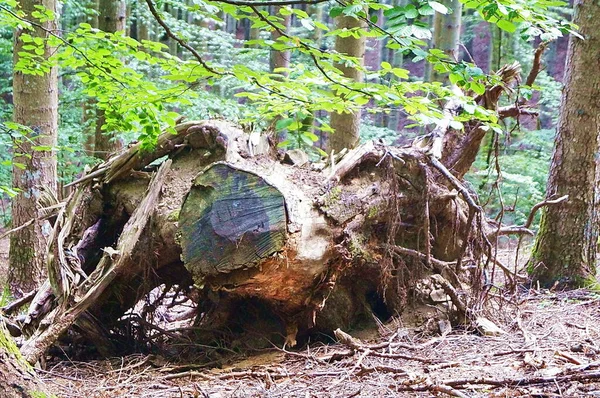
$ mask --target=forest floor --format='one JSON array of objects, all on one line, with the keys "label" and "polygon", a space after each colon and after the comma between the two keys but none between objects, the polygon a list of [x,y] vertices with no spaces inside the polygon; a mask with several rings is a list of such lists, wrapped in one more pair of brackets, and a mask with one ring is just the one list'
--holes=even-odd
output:
[{"label": "forest floor", "polygon": [[496,310],[493,321],[505,331],[497,336],[484,336],[472,331],[454,329],[437,336],[427,333],[431,328],[406,326],[398,318],[371,330],[350,333],[355,337],[354,348],[341,344],[314,343],[297,350],[270,349],[232,356],[217,367],[204,367],[166,362],[158,356],[135,355],[122,358],[81,362],[67,361],[51,364],[41,375],[60,397],[146,397],[214,397],[429,397],[433,396],[498,397],[536,396],[541,397],[600,397],[600,294],[584,290],[565,292],[529,289],[503,301],[504,305]]}]

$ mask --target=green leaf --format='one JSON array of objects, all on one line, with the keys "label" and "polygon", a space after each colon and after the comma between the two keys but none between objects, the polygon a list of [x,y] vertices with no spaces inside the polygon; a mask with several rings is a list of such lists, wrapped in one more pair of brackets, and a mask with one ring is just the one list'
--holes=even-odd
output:
[{"label": "green leaf", "polygon": [[470,83],[470,87],[476,94],[481,95],[483,95],[485,92],[485,87],[483,84],[476,82],[472,82]]},{"label": "green leaf", "polygon": [[419,11],[412,5],[410,5],[406,7],[405,16],[406,18],[413,19],[419,16]]},{"label": "green leaf", "polygon": [[313,21],[310,19],[305,19],[307,18],[299,20],[304,28],[310,31],[312,31],[315,29],[315,25]]},{"label": "green leaf", "polygon": [[332,7],[329,13],[329,15],[332,19],[333,18],[340,16],[344,10],[344,8],[343,7],[335,6],[337,7]]},{"label": "green leaf", "polygon": [[319,137],[313,133],[311,132],[303,132],[304,137],[305,136],[313,142],[317,142],[319,139]]},{"label": "green leaf", "polygon": [[463,76],[459,74],[455,73],[451,73],[449,76],[449,79],[451,83],[455,85],[459,83],[459,82],[463,80]]},{"label": "green leaf", "polygon": [[276,122],[275,129],[278,131],[284,130],[294,122],[294,119],[292,118],[284,118],[286,119],[281,119]]},{"label": "green leaf", "polygon": [[516,31],[516,25],[511,22],[507,20],[499,20],[496,24],[499,28],[510,33],[512,33]]},{"label": "green leaf", "polygon": [[428,3],[430,7],[436,11],[437,12],[443,14],[447,14],[448,12],[448,8],[444,5],[436,1],[429,1]]}]

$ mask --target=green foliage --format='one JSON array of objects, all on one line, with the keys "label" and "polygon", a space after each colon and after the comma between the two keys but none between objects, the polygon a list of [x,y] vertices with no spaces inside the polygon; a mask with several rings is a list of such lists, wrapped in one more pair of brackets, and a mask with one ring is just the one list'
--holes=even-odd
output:
[{"label": "green foliage", "polygon": [[360,127],[360,136],[362,143],[371,140],[381,140],[389,145],[393,144],[398,138],[398,133],[395,131],[385,127],[380,127],[370,124],[362,123]]},{"label": "green foliage", "polygon": [[[468,179],[474,186],[479,188],[481,203],[487,203],[486,208],[488,215],[494,217],[500,213],[501,207],[499,191],[502,196],[505,209],[510,209],[504,213],[504,222],[508,224],[524,224],[532,207],[537,203],[543,200],[545,196],[546,184],[550,162],[554,132],[550,130],[522,131],[518,137],[513,137],[511,142],[501,151],[498,161],[501,169],[501,178],[498,177],[493,157],[489,166],[487,162],[488,153],[484,150],[480,153],[474,166],[474,172],[469,175]],[[533,228],[537,229],[540,214],[537,214]],[[494,186],[496,181],[499,181],[499,190]]]},{"label": "green foliage", "polygon": [[[21,35],[24,45],[16,70],[31,74],[44,74],[53,66],[58,66],[62,77],[59,142],[60,182],[68,182],[86,165],[94,161],[85,154],[83,129],[88,132],[95,126],[82,126],[82,104],[86,103],[104,111],[106,119],[101,129],[115,133],[124,140],[137,139],[147,148],[151,148],[161,130],[172,128],[180,115],[196,118],[222,117],[264,128],[273,124],[283,147],[299,147],[320,155],[316,142],[331,131],[324,116],[331,112],[351,112],[367,106],[372,114],[400,111],[420,126],[435,124],[443,117],[439,106],[457,94],[438,83],[427,83],[417,76],[411,75],[407,66],[384,62],[373,70],[361,66],[361,60],[331,50],[336,37],[368,37],[379,42],[407,62],[427,61],[435,71],[448,74],[449,80],[469,94],[482,94],[486,85],[496,82],[472,63],[450,59],[443,51],[427,48],[432,34],[429,19],[434,13],[453,13],[438,1],[417,0],[395,6],[372,0],[356,0],[345,3],[329,2],[321,5],[331,19],[341,16],[361,19],[367,28],[339,29],[316,18],[315,13],[292,7],[280,7],[278,14],[270,14],[265,7],[243,6],[217,2],[168,0],[155,2],[160,16],[175,34],[198,51],[195,55],[178,45],[176,51],[166,45],[168,37],[156,23],[144,2],[133,2],[136,24],[146,24],[154,41],[139,41],[122,33],[106,33],[93,28],[86,22],[93,13],[90,1],[66,0],[61,20],[62,34],[51,33],[45,41],[31,33],[32,25],[54,18],[51,12],[39,7],[31,17],[24,17],[14,0],[0,0],[0,145],[5,149],[0,156],[0,190],[10,186],[10,150],[14,139],[30,139],[18,126],[10,125],[10,106],[3,100],[11,85],[12,33],[18,26],[27,30]],[[480,18],[494,24],[503,31],[520,35],[504,48],[504,58],[531,63],[530,45],[522,43],[535,37],[548,40],[574,30],[556,11],[564,3],[548,0],[464,0],[465,7]],[[547,165],[547,147],[533,163],[515,145],[533,145],[537,137],[550,138],[540,133],[525,133],[506,148],[499,159],[505,166],[503,191],[506,202],[519,193],[526,212],[531,202],[541,197]],[[450,125],[460,130],[466,120],[479,119],[490,131],[503,132],[495,114],[479,107],[468,94],[463,98],[463,111]],[[543,72],[540,76],[542,114],[547,120],[555,116],[560,93],[558,84]],[[396,142],[397,132],[365,121],[361,127],[361,139],[380,138],[389,142]],[[219,28],[233,22],[259,30],[259,36],[253,40],[243,41]],[[284,70],[269,71],[268,59],[270,51],[290,51],[290,67]],[[477,161],[478,172],[472,177],[476,186],[488,187],[490,180],[484,158]],[[365,82],[358,83],[344,77],[339,65],[353,66],[365,72]],[[284,23],[285,17],[292,17],[293,27],[286,33]],[[537,88],[522,87],[520,93],[527,95]],[[274,41],[270,35],[275,30],[282,34]],[[381,11],[386,21],[376,20]],[[513,219],[522,220],[522,214],[517,213]],[[314,122],[309,115],[319,115]]]}]

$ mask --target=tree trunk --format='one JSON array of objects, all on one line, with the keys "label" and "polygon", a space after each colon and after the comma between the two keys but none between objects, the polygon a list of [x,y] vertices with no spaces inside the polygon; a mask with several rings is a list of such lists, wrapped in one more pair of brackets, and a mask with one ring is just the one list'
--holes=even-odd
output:
[{"label": "tree trunk", "polygon": [[596,252],[598,236],[598,196],[597,185],[599,181],[598,159],[600,124],[598,113],[600,106],[600,75],[589,72],[597,69],[600,55],[600,6],[593,0],[577,0],[575,4],[574,23],[578,25],[585,40],[571,36],[567,59],[567,70],[561,104],[559,121],[547,189],[547,198],[569,194],[568,202],[548,208],[543,215],[539,232],[529,264],[529,269],[535,279],[546,287],[557,281],[572,286],[581,286],[595,283]]},{"label": "tree trunk", "polygon": [[141,4],[138,4],[136,8],[136,30],[137,40],[140,42],[150,40],[149,28],[148,23],[144,16],[144,9]]},{"label": "tree trunk", "polygon": [[[13,294],[18,296],[35,288],[45,273],[45,255],[49,226],[47,221],[40,220],[40,212],[36,204],[45,191],[56,193],[57,176],[55,147],[57,142],[58,102],[57,69],[53,68],[42,76],[25,74],[15,70],[13,79],[14,111],[14,121],[31,129],[27,135],[31,140],[21,140],[15,143],[13,163],[20,165],[13,167],[13,186],[21,192],[13,201],[12,210],[12,221],[15,228],[33,219],[37,220],[32,225],[15,232],[11,236],[9,267],[9,283]],[[28,0],[20,2],[23,11],[29,19],[36,6],[42,6],[50,10],[56,11],[56,2],[52,0]],[[33,37],[48,38],[47,30],[53,31],[57,25],[56,21],[39,22],[40,26],[29,32]],[[15,34],[14,63],[18,62],[23,43],[20,38],[24,31],[19,29]],[[45,46],[45,57],[49,57],[54,49]],[[34,150],[35,145],[53,148],[49,150]]]},{"label": "tree trunk", "polygon": [[[290,64],[290,58],[291,54],[289,50],[281,51],[271,49],[270,54],[270,70],[273,71],[278,68],[288,68]],[[291,19],[289,14],[283,17],[282,25],[286,28],[282,32],[287,34],[289,29]],[[283,35],[277,30],[273,30],[271,33],[271,40],[275,41]],[[274,15],[280,14],[279,13],[281,6],[276,6],[275,8]]]},{"label": "tree trunk", "polygon": [[[361,112],[358,110],[345,113],[331,113],[330,125],[334,129],[334,133],[329,135],[329,151],[333,150],[337,153],[346,148],[351,149],[356,147],[359,142]],[[362,66],[364,63],[364,59],[366,38],[362,35],[360,38],[336,36],[335,48],[336,52],[357,58]],[[348,29],[365,28],[366,24],[362,21],[352,16],[341,16],[336,18],[336,29]],[[363,72],[358,68],[341,64],[334,65],[347,77],[352,79],[357,82],[363,82]]]},{"label": "tree trunk", "polygon": [[[84,136],[85,134],[84,148],[88,156],[91,156],[94,152],[95,147],[96,115],[97,112],[96,107],[96,101],[90,98],[83,103],[83,116]],[[88,22],[92,28],[98,28],[99,24],[98,20],[99,0],[91,0],[88,5],[93,12],[88,15]]]},{"label": "tree trunk", "polygon": [[51,397],[47,392],[47,388],[43,383],[36,375],[20,354],[18,349],[4,326],[3,322],[0,318],[0,396],[3,398],[14,398]]},{"label": "tree trunk", "polygon": [[[98,11],[99,11],[98,24],[99,29],[106,32],[113,33],[125,30],[126,20],[126,8],[125,1],[119,0],[99,0]],[[97,115],[95,137],[95,156],[102,159],[107,159],[111,153],[116,151],[122,148],[122,144],[116,137],[114,133],[102,129],[105,122],[105,112],[102,110],[98,110]]]},{"label": "tree trunk", "polygon": [[[458,0],[444,0],[440,2],[449,9],[448,14],[443,14],[436,12],[434,18],[434,28],[433,47],[443,51],[450,59],[450,61],[459,61],[459,48],[461,28],[462,10],[462,3]],[[430,81],[438,81],[447,83],[448,79],[448,74],[439,72],[435,70],[431,70]]]}]

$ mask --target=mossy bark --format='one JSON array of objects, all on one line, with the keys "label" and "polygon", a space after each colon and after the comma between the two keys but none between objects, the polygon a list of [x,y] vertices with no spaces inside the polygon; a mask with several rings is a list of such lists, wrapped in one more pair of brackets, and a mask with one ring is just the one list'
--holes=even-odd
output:
[{"label": "mossy bark", "polygon": [[596,112],[600,105],[600,75],[589,71],[596,70],[600,52],[600,8],[594,1],[580,0],[575,3],[575,22],[580,28],[580,33],[585,40],[572,35],[567,60],[568,66],[560,110],[560,117],[547,188],[547,199],[569,194],[569,200],[546,209],[528,267],[534,279],[545,287],[557,282],[573,286],[583,286],[595,282],[596,255],[599,227],[598,211],[599,149],[600,120]]},{"label": "mossy bark", "polygon": [[24,360],[14,342],[5,328],[0,318],[0,396],[3,398],[31,398],[54,397],[49,393],[47,388],[42,381],[38,378],[30,365]]}]

